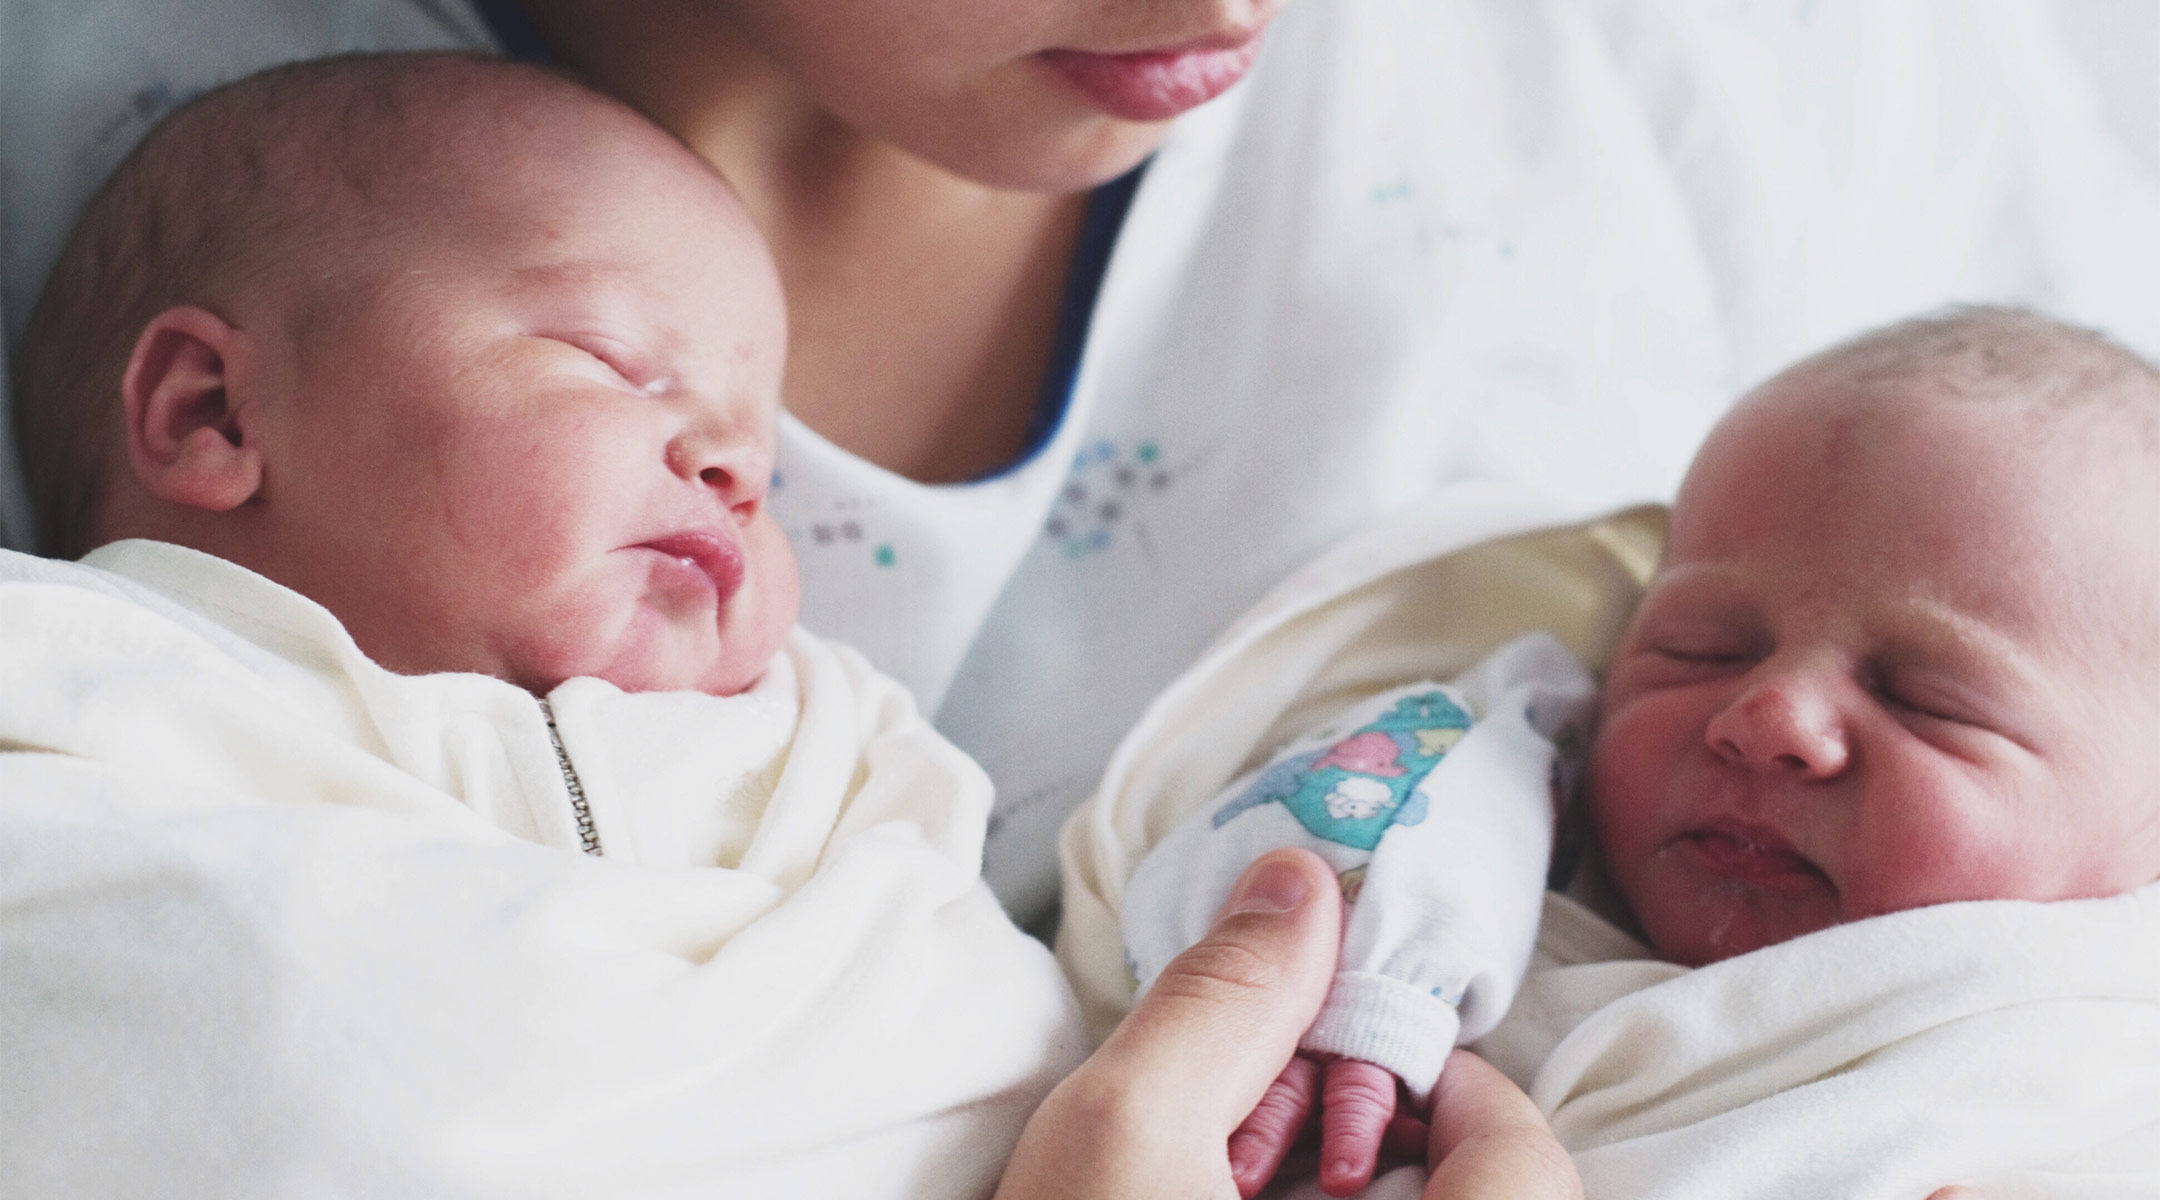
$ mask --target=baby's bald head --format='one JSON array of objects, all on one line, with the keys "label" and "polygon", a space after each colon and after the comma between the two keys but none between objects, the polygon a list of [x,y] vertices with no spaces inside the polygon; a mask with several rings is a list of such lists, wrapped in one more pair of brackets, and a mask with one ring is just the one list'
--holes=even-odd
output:
[{"label": "baby's bald head", "polygon": [[[2011,466],[2036,471],[2022,501],[2067,520],[2077,515],[2064,511],[2079,479],[2120,478],[2122,486],[2104,499],[2103,512],[2124,531],[2121,551],[2086,566],[2077,587],[2113,579],[2120,601],[2104,624],[2115,652],[2150,677],[2145,692],[2160,712],[2160,544],[2133,529],[2160,522],[2160,369],[2105,334],[2015,307],[1960,306],[1893,323],[1839,343],[1784,370],[1746,395],[1712,434],[1697,462],[1737,464],[1732,474],[1692,468],[1676,512],[1676,523],[1721,508],[1726,485],[1795,453],[1790,436],[1773,433],[1781,413],[1828,432],[1839,463],[1862,460],[1871,446],[1907,424],[1941,431],[1933,446],[1904,469],[1915,477],[1955,461],[1983,477],[2008,477]],[[2004,580],[2019,579],[2013,551],[2003,548]],[[1884,510],[1883,523],[1903,522],[1912,514]]]},{"label": "baby's bald head", "polygon": [[2160,413],[2160,370],[2103,334],[2014,307],[1962,306],[1901,321],[1864,333],[1799,362],[1756,389],[1758,396],[1797,386],[1832,386],[1873,396],[2015,404],[2038,414],[2092,406],[2117,407],[2132,425],[2151,427]]},{"label": "baby's bald head", "polygon": [[147,136],[85,208],[29,320],[17,364],[14,415],[44,551],[70,558],[96,545],[101,507],[122,468],[121,383],[138,335],[157,313],[186,304],[228,316],[243,296],[280,293],[288,332],[301,340],[369,287],[383,240],[476,201],[466,182],[542,138],[551,153],[576,153],[578,137],[668,139],[666,135],[620,104],[542,69],[469,54],[352,55],[276,68],[212,90],[178,109]]}]

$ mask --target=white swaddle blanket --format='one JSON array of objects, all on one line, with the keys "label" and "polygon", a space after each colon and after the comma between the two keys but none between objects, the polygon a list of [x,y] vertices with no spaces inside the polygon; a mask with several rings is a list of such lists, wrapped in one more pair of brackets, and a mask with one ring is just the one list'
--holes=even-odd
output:
[{"label": "white swaddle blanket", "polygon": [[1647,959],[1645,950],[1569,899],[1551,898],[1543,949],[1509,1020],[1476,1048],[1524,1085],[1575,1158],[1590,1196],[1681,1200],[1794,1196],[1918,1200],[1953,1182],[1975,1187],[1987,1199],[2160,1197],[2160,884],[2120,898],[2045,904],[2002,901],[1943,905],[1854,922],[1694,970]]},{"label": "white swaddle blanket", "polygon": [[[1069,995],[1044,948],[1012,927],[977,876],[991,789],[979,769],[923,723],[904,691],[849,652],[797,633],[759,684],[743,695],[625,694],[591,679],[557,688],[549,710],[517,687],[480,675],[395,676],[365,660],[326,611],[254,574],[180,548],[134,541],[98,551],[88,567],[0,553],[0,1197],[979,1197],[990,1192],[1027,1113],[1084,1048]],[[605,858],[584,854],[569,781],[575,774]]]},{"label": "white swaddle blanket", "polygon": [[[2006,902],[1946,905],[1850,924],[1694,971],[1666,963],[1573,898],[1549,896],[1536,959],[1510,1016],[1477,1047],[1526,1088],[1577,1161],[1591,1200],[1727,1200],[1820,1197],[1920,1200],[1949,1183],[1979,1186],[1986,1197],[2160,1197],[2160,886],[2115,899],[2042,905]],[[1116,754],[1102,790],[1064,830],[1066,920],[1058,949],[1099,1037],[1131,1001],[1117,925],[1124,881],[1156,839],[1284,738],[1358,696],[1455,668],[1525,628],[1549,628],[1589,663],[1603,662],[1653,560],[1662,521],[1649,510],[1575,527],[1516,534],[1545,516],[1533,501],[1493,489],[1460,489],[1381,526],[1284,582],[1159,699]],[[1415,1198],[1422,1176],[1406,1169],[1375,1182],[1370,1196]],[[1321,1194],[1308,1183],[1287,1189],[1301,1200]]]}]

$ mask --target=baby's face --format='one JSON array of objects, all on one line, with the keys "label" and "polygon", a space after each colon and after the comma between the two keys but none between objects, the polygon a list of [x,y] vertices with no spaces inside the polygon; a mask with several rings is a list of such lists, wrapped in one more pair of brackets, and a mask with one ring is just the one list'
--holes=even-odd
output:
[{"label": "baby's face", "polygon": [[2113,894],[2160,878],[2160,676],[2154,646],[2160,587],[2160,482],[2151,443],[2126,450],[2123,421],[2077,412],[2047,415],[1930,400],[1872,405],[1805,393],[1805,380],[1749,400],[1711,436],[1675,506],[1666,559],[1616,654],[1606,683],[1591,778],[1594,822],[1609,872],[1660,954],[1687,965],[1715,961],[1853,919],[1941,902],[1974,899],[2062,899]]},{"label": "baby's face", "polygon": [[463,202],[379,240],[362,301],[265,354],[282,398],[264,417],[266,530],[254,566],[329,607],[373,658],[398,671],[483,671],[542,692],[571,676],[596,675],[626,689],[736,692],[755,680],[794,621],[799,589],[792,552],[767,510],[786,323],[774,268],[739,203],[699,165],[654,133],[644,140],[602,130],[573,156],[505,155],[457,183]]}]

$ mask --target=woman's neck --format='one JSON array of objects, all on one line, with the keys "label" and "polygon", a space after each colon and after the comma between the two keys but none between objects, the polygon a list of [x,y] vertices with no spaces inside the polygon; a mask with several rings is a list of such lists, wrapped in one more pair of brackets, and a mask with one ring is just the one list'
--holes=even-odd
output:
[{"label": "woman's neck", "polygon": [[675,0],[526,0],[535,22],[569,67],[658,120],[718,167],[742,195],[773,249],[790,301],[789,409],[836,445],[924,483],[976,478],[1009,462],[1024,449],[1049,356],[1086,198],[993,189],[860,131],[822,108],[711,6]]}]

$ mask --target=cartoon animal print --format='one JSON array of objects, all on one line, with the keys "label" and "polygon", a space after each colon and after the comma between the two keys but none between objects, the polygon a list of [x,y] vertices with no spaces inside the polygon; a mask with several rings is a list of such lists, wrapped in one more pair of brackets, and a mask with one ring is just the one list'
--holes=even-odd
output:
[{"label": "cartoon animal print", "polygon": [[1342,872],[1338,876],[1338,881],[1344,903],[1348,905],[1356,902],[1365,882],[1367,871],[1367,866],[1359,866]]},{"label": "cartoon animal print", "polygon": [[1386,830],[1396,824],[1414,825],[1424,820],[1428,804],[1418,785],[1472,725],[1470,712],[1444,691],[1436,688],[1402,697],[1387,712],[1333,744],[1287,757],[1269,766],[1251,785],[1217,811],[1212,822],[1217,829],[1246,811],[1271,803],[1281,803],[1314,837],[1362,850],[1373,850]]}]

